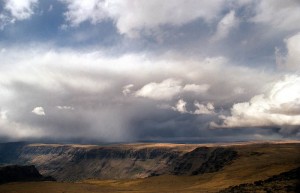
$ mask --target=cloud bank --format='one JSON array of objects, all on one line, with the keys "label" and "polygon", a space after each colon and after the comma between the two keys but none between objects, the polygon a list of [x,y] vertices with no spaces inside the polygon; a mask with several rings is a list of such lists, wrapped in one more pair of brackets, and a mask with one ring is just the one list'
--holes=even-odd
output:
[{"label": "cloud bank", "polygon": [[[133,55],[125,55],[117,58],[104,56],[101,52],[88,53],[63,50],[59,52],[33,48],[26,50],[8,49],[0,55],[3,60],[1,68],[0,84],[1,96],[1,109],[6,112],[6,120],[2,122],[3,126],[13,128],[18,133],[23,133],[25,128],[30,128],[30,132],[21,136],[25,138],[32,138],[49,137],[74,139],[83,138],[104,141],[117,141],[141,139],[152,139],[161,138],[162,127],[164,127],[172,137],[187,137],[191,134],[183,134],[177,131],[181,121],[176,118],[182,116],[185,121],[193,122],[192,133],[210,132],[206,126],[201,126],[203,121],[207,123],[218,116],[212,103],[218,108],[232,104],[233,88],[238,87],[246,88],[249,94],[255,94],[262,89],[257,87],[259,81],[265,82],[273,78],[272,74],[261,73],[245,67],[239,67],[228,64],[227,60],[219,57],[213,58],[204,58],[200,61],[189,59],[188,65],[185,58],[173,60],[169,55],[163,55],[155,59],[147,56]],[[19,137],[2,130],[1,135],[8,136],[14,139]],[[213,116],[204,121],[200,115],[206,115]],[[252,80],[253,76],[257,78],[249,84],[248,79]],[[241,94],[240,98],[247,98],[247,95]],[[230,78],[232,74],[236,74],[234,79]],[[218,76],[221,70],[224,76]],[[189,113],[192,117],[184,117]],[[15,101],[23,101],[16,104]],[[144,121],[149,120],[151,124]],[[175,112],[172,106],[176,108]]]},{"label": "cloud bank", "polygon": [[194,140],[199,142],[252,140],[259,139],[299,139],[299,105],[300,49],[299,0],[277,0],[251,1],[223,0],[207,1],[189,0],[185,1],[131,0],[26,0],[22,1],[10,0],[2,0],[0,7],[0,138],[8,141],[19,140],[30,140],[70,142],[179,141],[185,142]]}]

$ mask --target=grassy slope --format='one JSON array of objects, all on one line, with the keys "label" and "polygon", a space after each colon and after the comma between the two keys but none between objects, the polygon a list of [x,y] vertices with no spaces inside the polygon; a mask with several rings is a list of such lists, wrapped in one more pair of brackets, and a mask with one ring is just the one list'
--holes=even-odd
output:
[{"label": "grassy slope", "polygon": [[251,145],[244,145],[234,146],[239,153],[240,157],[231,164],[227,166],[220,171],[219,172],[206,174],[199,176],[160,176],[143,179],[125,180],[87,180],[80,183],[65,183],[45,182],[23,183],[16,183],[1,185],[0,188],[0,192],[11,193],[35,193],[39,192],[52,193],[60,192],[70,193],[101,192],[183,192],[215,192],[230,186],[246,183],[250,183],[259,180],[263,180],[280,173],[300,166],[300,144],[255,144]]}]

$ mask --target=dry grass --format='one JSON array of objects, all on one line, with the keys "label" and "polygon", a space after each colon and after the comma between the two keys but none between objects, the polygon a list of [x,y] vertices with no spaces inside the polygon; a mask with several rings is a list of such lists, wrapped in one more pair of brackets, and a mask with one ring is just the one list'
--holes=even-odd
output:
[{"label": "dry grass", "polygon": [[265,144],[237,145],[233,146],[239,153],[239,158],[232,163],[232,164],[225,167],[219,172],[205,174],[198,176],[174,176],[166,175],[141,179],[113,180],[88,180],[78,183],[39,182],[5,184],[0,186],[0,193],[79,193],[91,193],[114,192],[128,192],[135,193],[139,192],[143,193],[158,192],[198,192],[209,193],[218,191],[232,185],[237,185],[243,183],[250,183],[258,180],[262,180],[285,171],[287,171],[300,166],[300,144],[286,144],[279,143],[275,144]]}]

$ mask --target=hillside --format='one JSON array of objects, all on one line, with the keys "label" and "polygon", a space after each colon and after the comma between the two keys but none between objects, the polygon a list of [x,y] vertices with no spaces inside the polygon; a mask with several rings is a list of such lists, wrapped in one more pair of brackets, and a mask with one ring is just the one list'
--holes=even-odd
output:
[{"label": "hillside", "polygon": [[[294,169],[300,166],[300,143],[250,143],[246,144],[221,144],[213,145],[209,144],[203,145],[151,144],[141,144],[98,146],[66,145],[26,144],[16,149],[11,159],[6,161],[14,162],[18,162],[35,164],[41,173],[45,175],[52,175],[65,183],[45,183],[41,182],[10,184],[0,186],[0,192],[11,190],[18,193],[24,187],[29,193],[38,191],[38,187],[44,187],[51,192],[114,192],[118,191],[129,192],[217,192],[230,187],[234,187],[243,184],[251,184],[259,180],[263,181],[280,174]],[[0,148],[0,157],[4,155],[5,150]],[[66,181],[78,181],[75,183],[66,183]],[[295,186],[295,180],[290,182]]]},{"label": "hillside", "polygon": [[297,168],[286,172],[284,172],[278,175],[275,175],[265,180],[260,180],[253,183],[243,184],[241,184],[237,186],[230,187],[220,191],[219,193],[236,193],[240,192],[247,193],[265,193],[274,192],[279,193],[296,192],[300,192],[300,167]]}]

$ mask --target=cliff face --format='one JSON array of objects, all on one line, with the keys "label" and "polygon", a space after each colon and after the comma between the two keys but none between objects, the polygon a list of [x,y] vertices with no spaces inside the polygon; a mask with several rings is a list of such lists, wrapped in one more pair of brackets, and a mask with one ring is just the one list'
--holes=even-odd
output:
[{"label": "cliff face", "polygon": [[225,165],[230,164],[233,160],[237,158],[238,155],[236,151],[230,148],[217,148],[199,147],[194,150],[183,155],[174,160],[172,164],[171,170],[170,170],[172,174],[179,175],[185,175],[183,174],[192,175],[196,175],[206,173],[216,172],[223,168]]},{"label": "cliff face", "polygon": [[[223,148],[212,148],[204,147],[196,148],[196,146],[155,146],[136,145],[102,146],[57,145],[51,145],[25,144],[19,145],[15,148],[8,148],[11,154],[10,158],[2,159],[2,163],[19,164],[30,164],[35,165],[42,175],[49,175],[60,181],[74,181],[92,178],[113,179],[136,178],[141,178],[156,175],[166,174],[185,175],[195,175],[203,173],[217,171],[236,158],[237,154],[234,150]],[[6,149],[0,147],[0,157],[5,157],[6,153]],[[15,147],[16,144],[9,144]],[[7,147],[6,143],[4,146]]]},{"label": "cliff face", "polygon": [[11,166],[6,166],[0,167],[0,184],[5,183],[11,182],[26,181],[52,181],[55,180],[51,177],[43,177],[33,165],[29,166],[23,166],[13,165],[9,165]]}]

